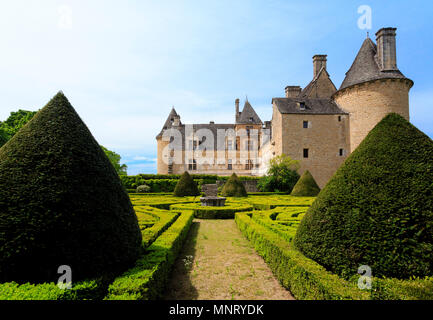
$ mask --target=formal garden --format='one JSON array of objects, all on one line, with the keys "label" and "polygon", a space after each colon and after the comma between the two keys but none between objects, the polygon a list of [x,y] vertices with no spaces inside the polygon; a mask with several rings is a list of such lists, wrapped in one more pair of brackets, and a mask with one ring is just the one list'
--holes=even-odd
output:
[{"label": "formal garden", "polygon": [[[85,300],[215,299],[404,300],[433,299],[433,141],[399,115],[391,114],[384,118],[349,157],[321,191],[308,170],[299,177],[295,161],[282,157],[275,159],[267,176],[259,179],[254,177],[221,177],[209,175],[123,175],[111,164],[106,151],[101,148],[64,95],[60,92],[0,149],[0,300]],[[217,184],[217,197],[225,199],[225,206],[203,206],[204,186]],[[72,282],[59,286],[58,267],[68,265],[72,271]],[[260,192],[246,192],[244,182],[256,179]],[[371,269],[372,278],[358,272],[360,265]],[[285,167],[291,167],[289,174],[281,175]]]}]

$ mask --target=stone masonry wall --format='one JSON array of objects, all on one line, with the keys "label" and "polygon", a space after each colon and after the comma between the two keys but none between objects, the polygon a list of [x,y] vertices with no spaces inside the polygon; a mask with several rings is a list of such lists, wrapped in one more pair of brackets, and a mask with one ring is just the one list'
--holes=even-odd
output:
[{"label": "stone masonry wall", "polygon": [[378,80],[358,85],[339,92],[334,96],[335,102],[344,110],[350,114],[350,149],[352,153],[365,137],[374,127],[379,122],[389,113],[394,112],[400,114],[409,121],[409,91],[411,83],[407,80],[394,79],[396,80],[384,79],[386,80]]}]

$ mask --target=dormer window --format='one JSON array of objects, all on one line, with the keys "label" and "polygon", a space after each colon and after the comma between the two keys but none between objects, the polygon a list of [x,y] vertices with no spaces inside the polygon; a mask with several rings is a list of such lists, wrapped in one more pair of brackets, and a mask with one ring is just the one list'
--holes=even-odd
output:
[{"label": "dormer window", "polygon": [[250,117],[249,121],[250,119],[250,122],[252,122],[254,121],[253,117]]},{"label": "dormer window", "polygon": [[306,109],[305,106],[305,102],[299,102],[300,111],[301,110],[305,110]]}]

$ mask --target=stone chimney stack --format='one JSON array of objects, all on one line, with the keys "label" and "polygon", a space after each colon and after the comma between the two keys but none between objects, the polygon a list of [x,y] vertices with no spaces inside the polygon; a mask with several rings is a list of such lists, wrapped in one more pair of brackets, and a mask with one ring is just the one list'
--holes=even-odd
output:
[{"label": "stone chimney stack", "polygon": [[287,86],[285,89],[285,94],[286,98],[296,98],[301,92],[301,87],[299,86]]},{"label": "stone chimney stack", "polygon": [[381,28],[376,34],[377,50],[376,57],[377,55],[377,60],[383,72],[384,71],[393,70],[397,70],[396,55],[396,28]]},{"label": "stone chimney stack", "polygon": [[237,99],[235,101],[235,120],[238,121],[239,115],[239,107],[240,101],[241,100]]},{"label": "stone chimney stack", "polygon": [[322,67],[326,70],[327,56],[328,55],[314,55],[313,58],[313,64],[314,78],[316,78],[318,74]]}]

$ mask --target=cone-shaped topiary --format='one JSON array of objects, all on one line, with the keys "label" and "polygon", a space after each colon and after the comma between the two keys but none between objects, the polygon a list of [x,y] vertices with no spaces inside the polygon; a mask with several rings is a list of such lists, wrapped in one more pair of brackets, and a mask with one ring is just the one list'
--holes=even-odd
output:
[{"label": "cone-shaped topiary", "polygon": [[306,255],[330,270],[347,278],[357,274],[357,270],[362,264],[370,267],[374,276],[384,276],[400,278],[433,275],[433,141],[398,114],[389,114],[373,129],[339,169],[320,193],[300,224],[294,241],[296,246]]},{"label": "cone-shaped topiary", "polygon": [[187,196],[196,196],[200,195],[200,191],[199,191],[197,186],[193,179],[188,172],[185,171],[181,177],[176,185],[174,192],[174,196],[180,197]]},{"label": "cone-shaped topiary", "polygon": [[224,197],[246,197],[248,196],[245,187],[235,173],[232,174],[232,175],[224,185],[220,194]]},{"label": "cone-shaped topiary", "polygon": [[320,189],[310,172],[306,170],[296,184],[293,189],[291,193],[292,196],[300,196],[313,197],[318,195],[320,191]]},{"label": "cone-shaped topiary", "polygon": [[0,281],[32,282],[57,281],[59,265],[67,265],[71,267],[73,281],[106,273],[120,271],[136,261],[141,249],[141,235],[136,216],[128,196],[110,162],[88,129],[64,95],[60,91],[49,103],[6,144],[0,150]]}]

